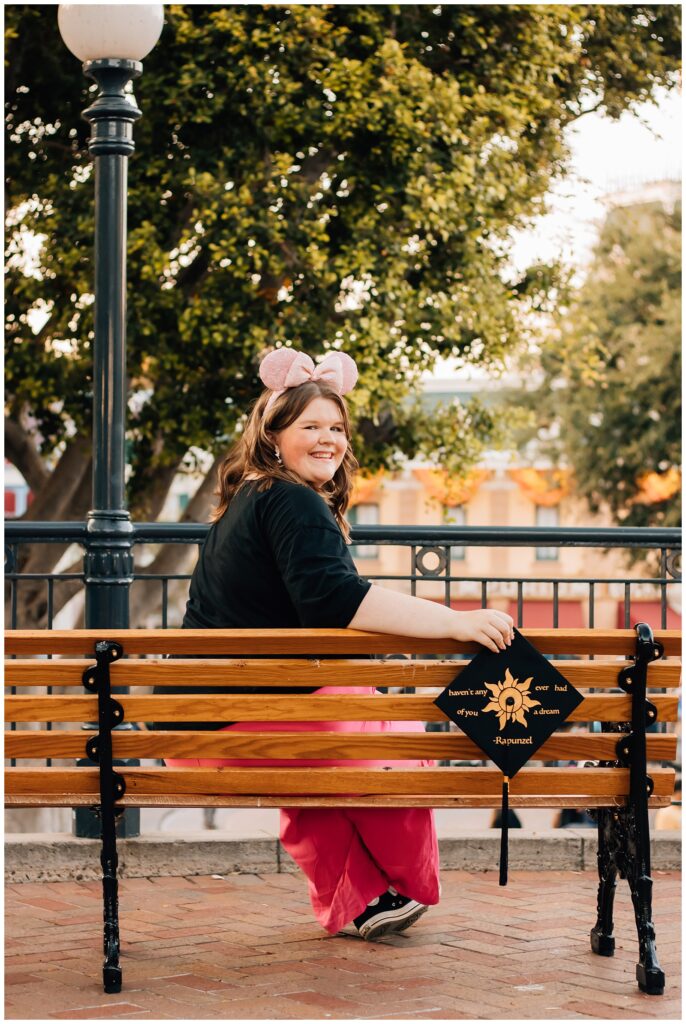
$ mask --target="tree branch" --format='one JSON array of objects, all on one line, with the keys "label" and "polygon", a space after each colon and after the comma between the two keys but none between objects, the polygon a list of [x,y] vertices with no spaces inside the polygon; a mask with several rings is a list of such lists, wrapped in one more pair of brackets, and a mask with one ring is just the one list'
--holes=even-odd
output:
[{"label": "tree branch", "polygon": [[92,506],[92,493],[93,489],[92,474],[92,458],[88,458],[84,465],[81,479],[77,487],[73,490],[71,498],[64,510],[64,521],[72,521],[85,520],[87,513]]},{"label": "tree branch", "polygon": [[185,522],[207,522],[217,482],[217,473],[220,464],[223,460],[223,455],[216,458],[189,502],[180,521]]},{"label": "tree branch", "polygon": [[42,146],[48,148],[52,148],[65,153],[71,156],[75,156],[80,150],[78,146],[75,147],[72,145],[60,142],[57,140],[45,136],[37,142],[36,147]]},{"label": "tree branch", "polygon": [[9,460],[19,471],[34,494],[40,491],[48,482],[50,474],[45,467],[31,435],[14,419],[10,417],[5,417],[5,455]]},{"label": "tree branch", "polygon": [[197,256],[192,262],[181,270],[177,276],[176,287],[184,291],[187,298],[191,298],[197,291],[199,286],[205,278],[210,264],[210,254],[206,247],[201,249]]},{"label": "tree branch", "polygon": [[320,178],[322,173],[335,161],[338,155],[336,151],[330,148],[322,148],[312,155],[305,158],[301,163],[301,167],[300,176],[309,184],[313,184]]},{"label": "tree branch", "polygon": [[[75,472],[71,473],[71,463],[59,474],[66,496],[57,509],[57,502],[53,503],[54,511],[60,514],[54,517],[49,514],[50,509],[45,507],[44,497],[46,492],[54,493],[53,477],[41,496],[42,516],[33,515],[32,520],[64,521],[83,520],[90,505],[91,491],[91,460],[86,458],[80,466],[75,467]],[[19,561],[21,572],[46,575],[52,571],[69,547],[68,543],[41,544],[27,545],[24,549],[25,553]],[[45,612],[47,605],[42,595],[45,590],[45,579],[27,582],[21,589],[22,603],[25,613],[35,616],[35,626],[42,625],[41,617]],[[55,594],[54,612],[57,613],[68,598],[62,595],[61,601]],[[69,470],[69,489],[64,478]],[[38,502],[34,502],[30,510],[33,514]],[[37,611],[34,605],[44,608],[41,612]],[[61,461],[54,473],[58,471]]]},{"label": "tree branch", "polygon": [[144,522],[151,522],[156,521],[165,503],[169,490],[178,471],[180,460],[179,458],[172,466],[154,466],[144,471],[141,475],[140,481],[143,485],[142,489],[131,502],[130,509],[132,519]]},{"label": "tree branch", "polygon": [[564,123],[566,125],[576,122],[582,117],[599,110],[603,105],[605,99],[600,99],[597,104],[592,107],[582,111],[566,119]]},{"label": "tree branch", "polygon": [[90,440],[82,437],[70,438],[57,465],[40,491],[36,494],[33,502],[22,517],[22,521],[55,521],[64,520],[64,513],[81,481],[87,464],[90,450]]},{"label": "tree branch", "polygon": [[371,418],[362,416],[358,421],[357,425],[366,445],[372,448],[392,443],[398,428],[391,412],[383,412],[379,417],[379,422],[375,423]]}]

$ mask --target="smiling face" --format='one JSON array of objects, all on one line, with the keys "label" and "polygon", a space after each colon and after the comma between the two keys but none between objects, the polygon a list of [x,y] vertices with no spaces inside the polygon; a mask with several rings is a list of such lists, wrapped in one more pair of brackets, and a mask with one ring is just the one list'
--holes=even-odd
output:
[{"label": "smiling face", "polygon": [[273,435],[285,468],[296,473],[305,481],[315,486],[319,486],[331,480],[344,458],[348,444],[343,419],[338,405],[330,399],[318,397],[310,402],[296,420],[287,427]]}]

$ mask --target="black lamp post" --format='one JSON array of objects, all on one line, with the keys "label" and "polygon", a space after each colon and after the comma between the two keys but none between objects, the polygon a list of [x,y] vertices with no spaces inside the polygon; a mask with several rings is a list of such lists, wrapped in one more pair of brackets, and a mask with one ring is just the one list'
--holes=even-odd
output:
[{"label": "black lamp post", "polygon": [[133,124],[142,115],[126,85],[143,73],[140,61],[157,43],[163,24],[163,4],[123,5],[61,4],[58,9],[58,24],[65,44],[83,63],[83,73],[99,85],[97,98],[82,114],[92,127],[89,148],[95,165],[95,334],[93,352],[93,506],[87,517],[88,544],[85,560],[87,628],[128,628],[128,595],[133,573],[132,526],[125,499],[126,329],[126,221],[128,156],[134,151]]},{"label": "black lamp post", "polygon": [[[84,562],[86,588],[85,627],[123,629],[129,627],[129,590],[133,577],[133,528],[125,497],[125,437],[127,390],[126,361],[126,254],[128,157],[134,151],[133,124],[142,115],[126,86],[143,72],[141,60],[155,46],[163,25],[163,4],[111,5],[62,4],[58,9],[59,29],[66,45],[83,63],[83,73],[97,83],[98,95],[82,115],[92,125],[89,146],[95,172],[95,333],[93,351],[93,500],[87,519],[87,541]],[[100,836],[100,826],[91,811],[76,810],[75,833],[81,836]],[[127,812],[121,824],[123,834],[137,834],[139,815]]]},{"label": "black lamp post", "polygon": [[127,391],[126,366],[126,224],[128,155],[134,151],[133,124],[142,115],[130,96],[125,95],[126,84],[142,73],[141,63],[131,60],[98,59],[84,63],[83,72],[100,87],[95,102],[82,113],[92,126],[89,148],[95,167],[95,334],[93,356],[93,506],[87,517],[88,542],[85,563],[86,591],[85,627],[129,627],[129,590],[133,573],[132,525],[125,498],[125,426]]}]

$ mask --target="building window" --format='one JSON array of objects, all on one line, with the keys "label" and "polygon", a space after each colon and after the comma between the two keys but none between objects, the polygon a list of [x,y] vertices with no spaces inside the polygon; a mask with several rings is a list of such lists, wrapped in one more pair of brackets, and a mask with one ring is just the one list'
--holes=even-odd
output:
[{"label": "building window", "polygon": [[[347,518],[350,526],[379,525],[379,504],[365,504],[361,503],[352,507],[347,510]],[[370,559],[378,557],[378,545],[356,545],[354,544],[350,546],[350,553],[353,558],[368,558]]]},{"label": "building window", "polygon": [[[445,506],[444,511],[444,524],[451,526],[466,526],[466,510],[464,505],[457,505],[455,506]],[[466,550],[464,546],[452,546],[450,550],[451,552],[451,559],[460,560],[465,560],[466,556]]]},{"label": "building window", "polygon": [[[545,507],[547,506],[536,506],[536,526],[549,528],[560,526],[559,506]],[[554,561],[559,559],[559,547],[536,547],[536,561]]]}]

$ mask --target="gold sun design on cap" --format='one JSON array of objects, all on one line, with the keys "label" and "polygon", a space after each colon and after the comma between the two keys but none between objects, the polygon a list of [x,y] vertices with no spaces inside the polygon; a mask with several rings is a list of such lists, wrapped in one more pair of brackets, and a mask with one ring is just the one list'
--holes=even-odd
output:
[{"label": "gold sun design on cap", "polygon": [[527,728],[525,712],[536,706],[540,706],[540,702],[533,700],[529,695],[529,687],[533,680],[533,676],[520,682],[511,675],[509,668],[506,668],[504,681],[493,684],[484,684],[491,692],[492,696],[489,702],[482,710],[495,712],[499,721],[499,730],[503,729],[508,721],[518,722]]}]

